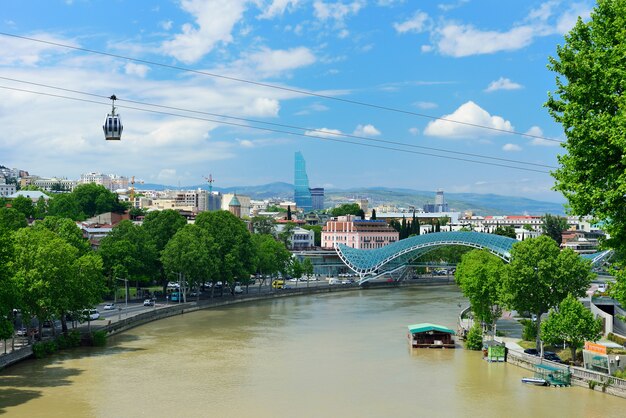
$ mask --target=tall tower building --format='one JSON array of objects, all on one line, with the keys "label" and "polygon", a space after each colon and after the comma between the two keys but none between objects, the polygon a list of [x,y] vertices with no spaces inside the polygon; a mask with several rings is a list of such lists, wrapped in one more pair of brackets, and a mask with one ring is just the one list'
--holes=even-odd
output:
[{"label": "tall tower building", "polygon": [[297,207],[302,209],[307,212],[312,210],[312,198],[309,186],[308,177],[306,171],[306,164],[301,152],[296,152],[295,155],[294,188],[294,200]]},{"label": "tall tower building", "polygon": [[323,210],[324,208],[324,188],[311,188],[310,190],[312,198],[312,209],[315,210]]}]

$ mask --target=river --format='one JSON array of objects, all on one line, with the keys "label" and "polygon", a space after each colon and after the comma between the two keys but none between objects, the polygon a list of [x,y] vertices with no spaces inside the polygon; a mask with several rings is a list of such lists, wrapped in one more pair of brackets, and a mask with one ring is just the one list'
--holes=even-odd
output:
[{"label": "river", "polygon": [[506,364],[489,364],[481,359],[481,353],[463,350],[409,350],[406,336],[406,325],[432,321],[455,329],[459,304],[466,303],[455,286],[372,290],[290,298],[195,312],[151,323],[111,338],[106,348],[82,348],[41,360],[23,362],[0,373],[0,412],[10,417],[296,417],[440,417],[453,416],[476,417],[622,417],[626,400],[582,388],[546,388],[523,385],[519,380],[531,372]]}]

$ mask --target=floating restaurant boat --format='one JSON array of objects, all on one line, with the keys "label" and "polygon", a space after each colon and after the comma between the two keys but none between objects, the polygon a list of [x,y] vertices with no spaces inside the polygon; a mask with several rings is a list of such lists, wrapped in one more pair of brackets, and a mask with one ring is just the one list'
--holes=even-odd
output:
[{"label": "floating restaurant boat", "polygon": [[455,334],[454,330],[447,328],[443,326],[429,323],[421,323],[421,324],[408,325],[408,336],[410,348],[455,348],[454,336]]}]

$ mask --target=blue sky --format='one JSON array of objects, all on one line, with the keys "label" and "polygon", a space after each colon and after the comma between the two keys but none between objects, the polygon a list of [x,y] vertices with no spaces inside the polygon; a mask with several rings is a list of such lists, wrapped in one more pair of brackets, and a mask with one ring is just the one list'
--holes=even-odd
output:
[{"label": "blue sky", "polygon": [[[365,0],[168,0],[144,2],[127,0],[29,0],[4,4],[0,32],[143,60],[139,62],[0,35],[0,87],[0,110],[0,164],[27,170],[32,174],[78,178],[82,172],[96,171],[136,177],[150,183],[193,185],[212,173],[216,186],[256,185],[276,181],[293,182],[294,151],[304,153],[311,187],[341,188],[380,186],[459,192],[492,193],[561,201],[563,197],[550,190],[554,182],[548,174],[371,147],[327,141],[324,137],[399,149],[478,160],[472,156],[431,151],[410,146],[427,147],[536,164],[522,166],[546,172],[557,164],[560,143],[501,131],[524,133],[563,141],[565,135],[543,107],[548,91],[555,89],[555,76],[545,66],[579,15],[588,20],[593,1]],[[208,121],[123,108],[127,106],[146,109],[152,104],[184,109],[166,112],[198,116],[187,111],[210,113],[300,127],[309,137],[221,124],[214,116]],[[116,95],[125,127],[122,142],[105,142],[100,127],[110,107],[106,99],[80,94]],[[147,61],[407,111],[401,113],[153,65]],[[91,103],[16,91],[16,88],[96,101]],[[500,129],[495,131],[422,117],[418,114]],[[492,159],[487,161],[509,166],[518,164]],[[72,92],[38,86],[33,83],[68,89]],[[244,125],[264,126],[250,121],[238,121]],[[375,141],[391,141],[407,145],[391,145]],[[338,137],[339,133],[359,136],[355,138]]]}]

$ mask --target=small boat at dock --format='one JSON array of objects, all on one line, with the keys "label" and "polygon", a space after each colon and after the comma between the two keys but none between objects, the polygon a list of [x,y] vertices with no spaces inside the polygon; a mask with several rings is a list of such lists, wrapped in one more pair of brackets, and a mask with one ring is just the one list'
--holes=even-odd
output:
[{"label": "small boat at dock", "polygon": [[546,380],[542,378],[532,377],[525,377],[521,379],[523,383],[525,383],[540,386],[544,386],[548,385]]}]

